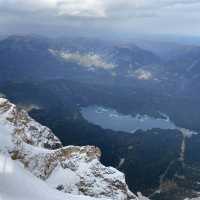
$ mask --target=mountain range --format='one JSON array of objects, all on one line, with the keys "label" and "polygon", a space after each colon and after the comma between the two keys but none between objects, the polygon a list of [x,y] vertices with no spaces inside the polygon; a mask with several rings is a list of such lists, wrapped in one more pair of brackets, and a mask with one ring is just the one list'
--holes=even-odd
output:
[{"label": "mountain range", "polygon": [[[18,109],[26,110],[32,118],[34,125],[36,120],[42,125],[51,129],[55,134],[48,135],[51,131],[46,127],[44,131],[45,136],[41,138],[32,130],[37,137],[26,140],[26,131],[23,137],[30,146],[38,146],[44,150],[41,156],[26,149],[12,156],[20,161],[14,162],[7,155],[9,162],[16,166],[18,162],[30,166],[25,169],[38,177],[46,180],[49,173],[54,175],[46,184],[63,191],[67,191],[69,187],[72,193],[99,197],[96,188],[77,188],[77,177],[70,182],[70,186],[60,178],[65,159],[62,163],[60,168],[56,168],[51,172],[53,167],[58,164],[53,153],[62,157],[63,150],[79,152],[71,160],[73,169],[74,163],[78,162],[77,175],[81,177],[80,166],[83,160],[89,158],[82,155],[81,151],[97,151],[94,156],[100,171],[108,170],[103,166],[111,166],[118,169],[124,173],[129,187],[135,194],[139,191],[154,200],[181,200],[187,198],[198,197],[200,160],[198,155],[200,138],[198,134],[188,137],[184,137],[182,129],[197,133],[200,131],[200,110],[199,105],[200,97],[197,91],[200,89],[199,78],[199,60],[200,50],[198,46],[173,43],[161,43],[153,48],[153,44],[102,40],[98,39],[78,38],[46,38],[39,36],[10,36],[0,41],[0,95],[17,105]],[[122,115],[135,117],[139,115],[144,116],[149,116],[156,119],[165,119],[165,115],[178,127],[182,127],[183,129],[176,128],[172,130],[165,130],[161,128],[157,128],[146,130],[137,130],[132,134],[103,128],[86,120],[81,112],[81,108],[95,105],[113,109]],[[100,190],[110,187],[106,181],[94,178],[96,172],[92,171],[89,180],[83,176],[83,184],[95,185],[90,179],[103,183]],[[98,146],[101,150],[101,158],[99,158],[100,153],[99,148],[87,147],[87,145]],[[48,163],[48,159],[53,159],[53,166]],[[46,155],[45,151],[50,149],[52,153]],[[184,155],[184,166],[180,158]],[[24,110],[22,116],[28,116]],[[41,167],[43,171],[38,170],[37,165]],[[47,163],[49,171],[45,171]],[[55,141],[49,143],[54,137]],[[42,163],[36,158],[41,158]],[[2,159],[6,158],[4,153]],[[43,162],[44,156],[47,160]],[[62,148],[62,153],[58,150]]]}]

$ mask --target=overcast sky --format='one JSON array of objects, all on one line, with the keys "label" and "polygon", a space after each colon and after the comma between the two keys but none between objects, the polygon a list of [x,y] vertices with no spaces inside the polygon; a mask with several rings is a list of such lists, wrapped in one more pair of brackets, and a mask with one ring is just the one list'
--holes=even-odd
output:
[{"label": "overcast sky", "polygon": [[29,33],[47,34],[51,35],[80,34],[112,34],[124,36],[139,33],[161,33],[165,34],[200,35],[200,0],[0,0],[0,33],[6,34]]}]

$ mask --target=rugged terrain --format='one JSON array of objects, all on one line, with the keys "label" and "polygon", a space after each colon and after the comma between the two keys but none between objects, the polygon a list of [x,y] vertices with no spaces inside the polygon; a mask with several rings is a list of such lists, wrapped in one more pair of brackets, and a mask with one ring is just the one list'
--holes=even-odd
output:
[{"label": "rugged terrain", "polygon": [[[199,58],[200,52],[198,47],[171,43],[163,46],[162,44],[156,47],[152,42],[153,49],[139,43],[135,45],[130,41],[125,43],[118,41],[111,41],[81,38],[64,38],[50,39],[37,36],[12,36],[0,41],[0,93],[22,108],[26,109],[35,120],[52,129],[56,136],[58,136],[64,146],[73,144],[78,146],[93,145],[100,147],[102,153],[101,162],[106,166],[112,166],[124,172],[128,185],[133,192],[140,191],[153,199],[181,200],[187,197],[197,197],[200,190],[199,185],[199,172],[200,166],[199,148],[200,135],[194,135],[190,137],[184,137],[181,130],[164,130],[156,128],[148,131],[138,130],[133,134],[108,130],[90,123],[83,118],[80,111],[81,107],[95,105],[102,106],[114,109],[123,114],[130,115],[144,114],[158,118],[162,117],[160,113],[165,113],[176,126],[199,132],[200,128],[200,109],[199,105],[200,97],[198,92],[200,88],[199,81]],[[52,179],[46,179],[54,188],[61,184],[60,190],[65,190],[65,183],[53,185]],[[60,141],[51,148],[55,149],[60,148]],[[27,157],[27,162],[31,166],[35,164]],[[44,148],[49,148],[50,143],[45,143]],[[36,175],[37,170],[32,169]],[[74,186],[71,191],[76,191]],[[72,179],[73,184],[77,181]],[[59,173],[61,170],[56,168]]]},{"label": "rugged terrain", "polygon": [[[99,160],[101,152],[98,148],[90,146],[81,147],[73,146],[62,147],[62,145],[58,138],[46,127],[42,126],[31,118],[28,115],[24,110],[20,110],[13,104],[11,104],[7,99],[0,98],[0,137],[1,163],[2,169],[0,175],[4,176],[5,181],[6,179],[6,170],[7,164],[5,158],[9,155],[15,162],[20,161],[24,168],[37,177],[45,181],[51,187],[66,193],[89,196],[98,198],[125,199],[139,199],[127,187],[124,174],[111,167],[106,167],[101,164]],[[9,162],[13,162],[8,158]]]}]

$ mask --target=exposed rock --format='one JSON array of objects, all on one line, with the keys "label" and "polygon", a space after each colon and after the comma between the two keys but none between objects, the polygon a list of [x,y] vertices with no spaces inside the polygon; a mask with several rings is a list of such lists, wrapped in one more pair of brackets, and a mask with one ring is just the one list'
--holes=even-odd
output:
[{"label": "exposed rock", "polygon": [[34,121],[24,110],[19,109],[7,100],[0,97],[0,127],[6,128],[7,132],[5,133],[0,132],[0,139],[3,138],[4,143],[0,143],[0,150],[6,150],[10,153],[12,160],[19,160],[24,166],[27,169],[36,176],[46,181],[52,187],[64,192],[68,193],[85,195],[98,198],[106,198],[119,200],[138,199],[143,199],[142,195],[138,198],[129,190],[125,180],[124,174],[112,167],[106,167],[100,163],[101,152],[99,148],[91,146],[86,146],[82,147],[76,146],[71,146],[63,147],[59,139],[53,134],[51,130]]},{"label": "exposed rock", "polygon": [[8,100],[1,98],[0,99],[0,109],[1,121],[0,123],[9,126],[9,129],[12,130],[13,142],[15,141],[22,140],[24,143],[34,145],[32,146],[43,147],[49,149],[55,149],[59,147],[63,147],[60,141],[53,133],[50,129],[38,123],[30,117],[29,116],[26,111],[19,109],[13,104],[11,104]]}]

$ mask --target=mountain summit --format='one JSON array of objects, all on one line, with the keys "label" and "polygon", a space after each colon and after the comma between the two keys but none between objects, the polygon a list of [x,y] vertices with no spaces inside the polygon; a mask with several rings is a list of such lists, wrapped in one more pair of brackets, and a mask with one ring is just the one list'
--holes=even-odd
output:
[{"label": "mountain summit", "polygon": [[[138,197],[129,190],[125,180],[124,174],[111,167],[106,167],[101,164],[99,160],[101,153],[99,148],[91,146],[85,146],[81,147],[77,146],[71,146],[63,147],[59,139],[54,135],[50,129],[41,125],[32,119],[25,111],[18,108],[7,100],[3,98],[0,98],[0,184],[3,189],[0,189],[0,195],[3,195],[3,199],[12,199],[18,198],[18,194],[19,192],[23,199],[41,199],[36,194],[41,192],[37,184],[42,185],[41,188],[46,188],[45,190],[53,192],[53,188],[65,193],[69,193],[75,195],[82,195],[80,196],[74,196],[76,199],[80,197],[87,196],[98,198],[114,199],[119,200],[138,199],[142,199],[145,197]],[[20,178],[25,181],[26,184],[31,183],[29,190],[27,185],[20,186],[18,183]],[[34,194],[31,198],[24,196],[26,192],[30,196],[33,192],[30,188],[35,188]],[[46,199],[51,199],[44,190],[43,192]],[[20,190],[15,190],[12,186],[17,184]],[[6,189],[6,184],[11,185],[11,189]],[[23,186],[27,190],[22,194]],[[12,198],[12,192],[16,193]],[[58,193],[55,189],[55,194],[59,194]],[[57,200],[62,198],[56,197]]]}]

